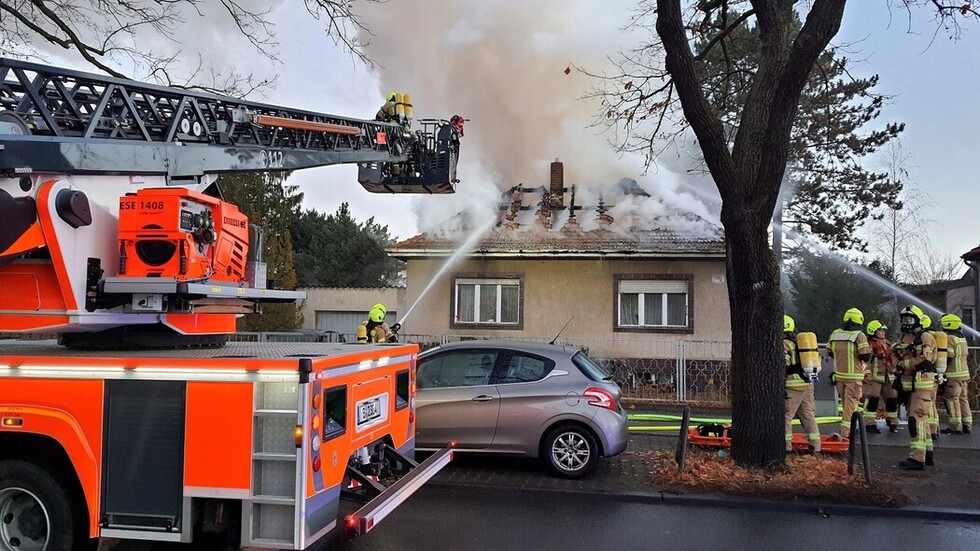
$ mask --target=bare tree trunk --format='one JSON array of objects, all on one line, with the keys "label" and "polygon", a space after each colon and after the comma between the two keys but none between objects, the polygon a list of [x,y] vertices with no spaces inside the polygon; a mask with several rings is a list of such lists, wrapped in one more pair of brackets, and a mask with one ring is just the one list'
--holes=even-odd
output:
[{"label": "bare tree trunk", "polygon": [[782,225],[783,221],[783,200],[778,200],[775,212],[773,216],[773,235],[772,250],[777,265],[781,270],[783,263],[783,237],[784,237]]},{"label": "bare tree trunk", "polygon": [[816,59],[839,29],[846,0],[813,0],[804,25],[795,38],[790,32],[794,2],[785,0],[752,0],[752,5],[761,30],[762,56],[739,122],[733,148],[729,149],[720,121],[707,104],[689,44],[680,0],[658,0],[656,29],[665,50],[665,66],[670,75],[687,120],[698,139],[706,163],[723,199],[722,216],[726,240],[728,285],[732,327],[732,371],[733,459],[743,466],[764,466],[783,462],[785,455],[782,421],[784,372],[780,342],[782,303],[779,287],[779,271],[768,241],[767,229],[773,214],[788,159],[790,134],[803,88]]},{"label": "bare tree trunk", "polygon": [[732,384],[733,456],[745,464],[760,466],[782,461],[784,450],[784,377],[780,325],[762,321],[781,320],[783,309],[779,283],[779,269],[767,239],[768,213],[749,210],[729,202],[722,207],[722,218],[725,228],[727,248],[727,276],[732,324]]}]

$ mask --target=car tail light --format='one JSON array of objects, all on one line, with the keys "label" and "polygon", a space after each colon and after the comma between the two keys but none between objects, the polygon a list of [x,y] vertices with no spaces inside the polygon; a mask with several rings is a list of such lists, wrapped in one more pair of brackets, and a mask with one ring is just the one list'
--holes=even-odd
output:
[{"label": "car tail light", "polygon": [[593,387],[591,387],[582,393],[584,396],[588,398],[587,404],[611,410],[615,410],[616,406],[615,399],[612,394],[605,390]]}]

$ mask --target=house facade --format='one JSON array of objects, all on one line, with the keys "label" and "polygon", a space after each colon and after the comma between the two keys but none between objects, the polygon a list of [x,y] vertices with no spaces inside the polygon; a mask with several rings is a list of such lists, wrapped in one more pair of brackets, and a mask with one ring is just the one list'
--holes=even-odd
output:
[{"label": "house facade", "polygon": [[298,290],[304,291],[307,296],[303,303],[304,330],[313,331],[336,336],[331,340],[352,342],[356,332],[357,325],[366,319],[367,313],[373,305],[379,302],[385,304],[388,311],[386,321],[390,324],[394,323],[400,312],[404,311],[406,292],[404,287],[359,288],[341,287],[306,287]]},{"label": "house facade", "polygon": [[389,254],[407,263],[406,303],[415,305],[403,324],[403,333],[426,335],[446,335],[551,341],[560,331],[562,340],[587,346],[592,354],[607,358],[649,356],[650,342],[667,346],[677,341],[730,341],[730,320],[725,270],[725,246],[718,228],[692,234],[661,227],[618,226],[602,201],[596,209],[576,207],[573,194],[566,203],[560,163],[553,163],[551,186],[531,190],[520,187],[508,192],[509,204],[502,205],[498,224],[484,235],[474,249],[445,270],[446,264],[457,251],[459,238],[419,235],[391,246]]}]

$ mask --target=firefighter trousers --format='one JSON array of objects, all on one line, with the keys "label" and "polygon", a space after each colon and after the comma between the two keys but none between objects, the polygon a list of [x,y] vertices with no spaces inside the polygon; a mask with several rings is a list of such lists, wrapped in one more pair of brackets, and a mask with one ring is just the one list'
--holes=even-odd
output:
[{"label": "firefighter trousers", "polygon": [[972,413],[968,399],[968,380],[949,380],[946,384],[946,388],[944,396],[945,402],[949,415],[949,420],[948,429],[958,431],[964,427],[972,427]]},{"label": "firefighter trousers", "polygon": [[862,398],[863,380],[842,380],[838,378],[836,384],[836,389],[843,406],[843,410],[841,420],[841,428],[839,434],[843,436],[848,436],[851,418]]},{"label": "firefighter trousers", "polygon": [[938,396],[939,386],[938,382],[934,384],[931,394],[932,403],[929,415],[930,435],[939,435],[939,418],[937,406],[938,406]]},{"label": "firefighter trousers", "polygon": [[926,451],[933,451],[933,443],[930,430],[929,416],[933,407],[932,400],[932,388],[923,390],[916,390],[911,394],[908,411],[909,415],[909,430],[911,438],[909,458],[925,463]]},{"label": "firefighter trousers", "polygon": [[792,424],[794,417],[799,417],[808,441],[815,452],[820,452],[820,434],[815,415],[815,401],[813,384],[799,387],[786,388],[785,411],[785,451],[792,451],[792,435],[793,431]]},{"label": "firefighter trousers", "polygon": [[883,382],[873,381],[866,381],[863,386],[864,406],[864,413],[863,415],[865,424],[869,426],[875,424],[879,404],[884,403],[885,419],[889,426],[897,425],[898,421],[898,414],[897,391],[893,388],[891,380],[887,379]]}]

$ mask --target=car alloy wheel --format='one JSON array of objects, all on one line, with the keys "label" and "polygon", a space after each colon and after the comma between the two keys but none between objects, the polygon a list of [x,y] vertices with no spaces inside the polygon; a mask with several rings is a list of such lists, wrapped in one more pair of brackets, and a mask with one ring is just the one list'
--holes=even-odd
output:
[{"label": "car alloy wheel", "polygon": [[546,449],[548,462],[553,471],[560,476],[568,478],[579,478],[586,475],[594,469],[597,459],[597,448],[594,437],[586,430],[577,426],[566,425],[551,431],[546,441]]}]

